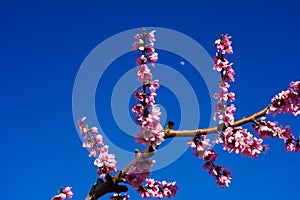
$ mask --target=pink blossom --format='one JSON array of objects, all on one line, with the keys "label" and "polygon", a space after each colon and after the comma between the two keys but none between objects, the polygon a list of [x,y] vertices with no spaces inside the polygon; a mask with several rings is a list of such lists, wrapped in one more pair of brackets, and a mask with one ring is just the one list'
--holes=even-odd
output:
[{"label": "pink blossom", "polygon": [[141,65],[140,65],[136,72],[138,77],[138,80],[144,83],[145,82],[152,79],[152,75],[147,65],[145,64]]},{"label": "pink blossom", "polygon": [[229,93],[228,94],[228,101],[231,102],[235,101],[235,93],[231,92]]},{"label": "pink blossom", "polygon": [[135,50],[144,50],[144,46],[142,45],[144,45],[144,41],[140,38],[139,39],[138,38],[136,42],[134,42],[133,46]]},{"label": "pink blossom", "polygon": [[146,103],[148,107],[152,107],[153,106],[155,102],[155,97],[158,95],[154,92],[152,92],[148,94],[145,99],[145,103]]},{"label": "pink blossom", "polygon": [[147,36],[150,42],[156,41],[154,33],[157,31],[155,30],[152,31],[147,34]]},{"label": "pink blossom", "polygon": [[88,140],[84,142],[83,143],[82,147],[89,149],[92,148],[92,143]]},{"label": "pink blossom", "polygon": [[210,140],[204,135],[201,136],[197,136],[199,137],[193,138],[195,139],[186,143],[189,144],[192,149],[195,149],[194,155],[203,159],[209,155],[211,150],[210,148],[207,152],[206,150],[212,145],[209,144]]},{"label": "pink blossom", "polygon": [[142,65],[146,64],[147,60],[147,59],[143,54],[141,57],[136,60],[136,62],[139,66]]},{"label": "pink blossom", "polygon": [[227,127],[222,135],[223,145],[224,150],[228,150],[228,152],[232,152],[241,153],[244,155],[242,156],[248,156],[253,158],[257,158],[257,157],[264,149],[265,148],[261,145],[263,141],[262,139],[258,139],[251,134],[245,129],[241,127],[237,127],[231,128],[233,127]]},{"label": "pink blossom", "polygon": [[136,141],[138,143],[143,144],[145,145],[150,144],[154,149],[164,141],[164,137],[163,139],[164,134],[162,130],[158,130],[147,128],[143,127],[145,128],[141,128],[139,133],[135,135]]},{"label": "pink blossom", "polygon": [[137,119],[138,124],[142,127],[150,128],[151,127],[153,123],[153,119],[151,115],[149,114],[146,116],[143,115]]},{"label": "pink blossom", "polygon": [[[150,113],[153,120],[153,123],[158,122],[160,121],[160,117],[161,113],[160,108],[159,106],[154,105],[151,107],[151,111]],[[160,126],[157,124],[155,124],[155,126]]]},{"label": "pink blossom", "polygon": [[155,92],[157,89],[158,87],[159,89],[159,82],[158,84],[159,80],[154,80],[150,82],[148,86],[148,87],[151,92]]},{"label": "pink blossom", "polygon": [[225,72],[225,76],[230,82],[234,82],[235,80],[234,75],[235,77],[235,72],[233,68],[232,69],[232,65],[227,65],[226,71]]},{"label": "pink blossom", "polygon": [[232,42],[230,40],[231,38],[232,37],[227,34],[226,35],[222,35],[221,38],[222,39],[218,39],[215,41],[215,45],[217,49],[218,49],[221,54],[232,54],[233,52],[233,50],[231,44]]},{"label": "pink blossom", "polygon": [[96,127],[92,127],[91,129],[90,127],[90,132],[91,130],[92,134],[96,135],[98,132],[98,128]]},{"label": "pink blossom", "polygon": [[139,40],[141,38],[141,34],[137,34],[133,37],[137,40]]},{"label": "pink blossom", "polygon": [[215,177],[216,181],[216,182],[221,188],[228,187],[230,183],[232,178],[229,170],[222,166],[212,164],[212,162],[205,162],[207,163],[203,166],[205,170],[206,169],[209,169],[209,174]]},{"label": "pink blossom", "polygon": [[139,101],[143,101],[144,99],[144,94],[143,90],[139,90],[137,89],[134,95],[135,99]]},{"label": "pink blossom", "polygon": [[[137,61],[138,67],[137,72],[138,80],[143,83],[143,90],[136,90],[135,97],[141,104],[134,104],[132,111],[136,113],[136,120],[137,124],[141,127],[140,131],[135,136],[137,142],[146,145],[151,145],[155,149],[158,144],[159,146],[163,140],[164,142],[164,134],[163,129],[159,122],[160,120],[160,111],[156,105],[155,107],[155,99],[157,95],[156,90],[159,87],[158,80],[151,81],[152,75],[146,63],[148,60],[152,65],[158,60],[158,55],[153,47],[155,39],[154,35],[155,31],[151,31],[147,36],[150,43],[142,42],[145,49],[138,49],[142,51],[142,55]],[[135,38],[141,40],[140,35]],[[150,91],[150,93],[147,92]]]},{"label": "pink blossom", "polygon": [[66,198],[66,194],[62,193],[59,194],[51,198],[51,200],[64,200]]},{"label": "pink blossom", "polygon": [[295,82],[291,82],[290,85],[290,87],[292,87],[285,91],[283,91],[275,96],[272,100],[271,106],[270,106],[268,111],[267,112],[268,114],[272,114],[274,116],[278,113],[284,114],[285,113],[290,113],[296,116],[300,115],[300,106],[299,108],[300,101],[299,82],[299,81]]},{"label": "pink blossom", "polygon": [[290,141],[289,139],[287,143],[286,141],[286,148],[285,146],[286,151],[296,151],[296,147],[294,143],[296,141],[294,141],[291,139]]},{"label": "pink blossom", "polygon": [[217,54],[214,59],[215,65],[213,68],[213,69],[218,71],[219,72],[223,71],[221,70],[226,70],[227,68],[231,68],[232,63],[228,63],[230,62],[225,58],[221,58],[217,55],[219,54]]},{"label": "pink blossom", "polygon": [[220,184],[221,189],[222,188],[226,187],[224,186],[229,187],[229,185],[231,178],[230,176],[218,175],[220,176],[216,176],[216,182],[219,186]]},{"label": "pink blossom", "polygon": [[94,138],[95,142],[98,144],[103,144],[103,136],[99,134],[97,134]]},{"label": "pink blossom", "polygon": [[67,199],[68,198],[72,198],[73,194],[71,190],[72,187],[68,186],[64,189],[63,188],[63,193],[66,194]]},{"label": "pink blossom", "polygon": [[156,162],[150,158],[144,158],[144,156],[142,154],[135,162],[134,164],[129,170],[126,176],[125,177],[128,183],[132,185],[132,187],[136,188],[137,189],[141,186],[146,178],[149,177],[150,173],[151,173],[150,170],[151,166]]},{"label": "pink blossom", "polygon": [[84,139],[85,137],[86,139],[86,135],[88,131],[86,127],[84,126],[84,122],[86,119],[86,117],[81,118],[77,123],[79,128],[79,130],[80,132]]},{"label": "pink blossom", "polygon": [[279,123],[275,122],[266,121],[266,117],[261,117],[258,121],[258,125],[257,125],[253,127],[255,132],[255,133],[260,134],[258,135],[262,138],[272,137],[271,138],[277,137],[282,140],[286,143],[285,146],[287,151],[299,151],[299,141],[300,139],[296,139],[291,131],[291,128],[288,126],[287,125],[284,129],[282,126],[278,126],[278,124]]},{"label": "pink blossom", "polygon": [[118,194],[113,194],[114,195],[110,196],[110,199],[113,200],[128,200],[130,196],[127,194],[122,195]]},{"label": "pink blossom", "polygon": [[91,149],[90,154],[89,152],[89,157],[96,157],[97,155],[97,151],[95,149]]},{"label": "pink blossom", "polygon": [[154,53],[148,57],[149,60],[151,65],[154,66],[154,63],[157,62],[158,58],[158,54],[156,53]]},{"label": "pink blossom", "polygon": [[136,113],[138,116],[142,115],[143,111],[144,113],[145,107],[141,104],[134,104],[134,107],[132,108],[132,112]]},{"label": "pink blossom", "polygon": [[78,123],[77,123],[79,127],[84,127],[84,124],[83,124],[86,119],[86,117],[82,117],[79,121],[78,119]]},{"label": "pink blossom", "polygon": [[149,56],[155,52],[155,51],[154,47],[153,49],[154,43],[150,42],[152,43],[150,43],[145,46],[145,50],[146,52]]},{"label": "pink blossom", "polygon": [[219,122],[224,122],[225,126],[228,126],[234,123],[234,113],[236,110],[235,106],[233,105],[235,104],[232,104],[226,108],[225,113],[222,120]]},{"label": "pink blossom", "polygon": [[290,84],[290,87],[293,88],[294,91],[299,93],[300,89],[300,81],[294,81],[296,82],[292,81]]},{"label": "pink blossom", "polygon": [[299,137],[296,141],[295,150],[295,152],[299,152],[300,150],[300,139]]},{"label": "pink blossom", "polygon": [[68,186],[66,188],[62,188],[58,193],[58,194],[51,198],[51,200],[63,200],[67,198],[71,199],[73,196],[73,192],[71,190],[72,187]]},{"label": "pink blossom", "polygon": [[136,191],[140,192],[140,197],[143,198],[170,198],[175,197],[177,192],[178,188],[175,182],[168,183],[165,181],[160,182],[153,179],[146,179],[146,185],[143,187],[141,187]]},{"label": "pink blossom", "polygon": [[98,167],[97,174],[99,174],[102,178],[106,176],[107,173],[112,173],[116,171],[116,165],[117,161],[115,160],[115,156],[114,154],[110,154],[106,153],[108,152],[108,147],[106,148],[101,149],[102,151],[99,156],[94,162],[94,166],[95,165]]}]

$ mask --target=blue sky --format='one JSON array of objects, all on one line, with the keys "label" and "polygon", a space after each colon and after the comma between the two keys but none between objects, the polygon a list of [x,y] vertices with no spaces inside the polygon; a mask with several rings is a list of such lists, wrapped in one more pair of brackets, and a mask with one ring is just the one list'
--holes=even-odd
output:
[{"label": "blue sky", "polygon": [[[95,169],[85,150],[81,146],[81,141],[74,126],[72,108],[72,91],[77,72],[86,56],[101,42],[114,35],[127,30],[144,26],[164,27],[184,33],[202,45],[210,55],[214,55],[213,41],[223,33],[232,34],[235,54],[230,57],[236,71],[236,81],[232,87],[236,94],[237,117],[248,115],[267,105],[275,94],[287,88],[290,81],[300,79],[300,70],[298,61],[300,40],[299,19],[300,4],[296,1],[218,1],[194,1],[188,0],[180,2],[170,1],[127,2],[103,1],[46,1],[0,1],[0,18],[1,30],[0,35],[1,101],[1,176],[2,199],[50,199],[58,187],[72,185],[75,194],[74,199],[83,199],[92,184],[96,180]],[[214,179],[203,170],[201,161],[192,156],[192,151],[188,151],[179,159],[166,168],[154,172],[153,177],[162,180],[177,181],[179,188],[177,199],[254,199],[292,199],[297,197],[300,176],[298,172],[300,165],[299,154],[285,152],[281,140],[266,140],[270,149],[268,153],[255,160],[227,153],[217,146],[219,156],[217,162],[228,167],[232,172],[233,179],[230,188],[221,189],[214,183]],[[121,71],[117,68],[111,67],[102,90],[97,90],[96,100],[100,100],[95,107],[101,108],[101,94],[105,95],[111,87],[108,81]],[[277,119],[284,125],[290,124],[295,135],[299,135],[299,117],[281,116]],[[103,117],[108,116],[105,122],[112,133],[111,140],[121,137],[117,127],[110,120],[108,110]],[[173,110],[168,113],[168,117],[179,121],[175,100],[170,106],[175,105]],[[169,55],[161,52],[161,60],[176,59]],[[131,190],[132,199],[139,199],[135,192]],[[161,97],[161,104],[169,104],[166,100]],[[134,148],[132,141],[125,148]],[[101,110],[97,110],[97,114],[101,115]],[[127,62],[133,64],[135,59]]]}]

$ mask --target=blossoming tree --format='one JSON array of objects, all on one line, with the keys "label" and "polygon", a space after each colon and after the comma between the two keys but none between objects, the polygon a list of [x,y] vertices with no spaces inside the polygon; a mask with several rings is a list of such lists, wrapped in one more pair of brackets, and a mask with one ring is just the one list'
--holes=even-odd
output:
[{"label": "blossoming tree", "polygon": [[[215,41],[216,53],[213,70],[217,71],[220,76],[219,92],[214,95],[217,102],[214,114],[214,120],[218,122],[219,126],[189,130],[172,130],[174,123],[170,121],[163,127],[160,123],[160,108],[155,103],[156,91],[159,87],[159,80],[154,79],[149,66],[154,66],[158,59],[158,55],[154,48],[155,36],[155,31],[147,33],[145,28],[142,33],[135,35],[134,49],[142,53],[136,61],[138,66],[136,72],[138,81],[142,84],[140,88],[136,90],[134,96],[137,102],[131,109],[136,116],[136,123],[141,128],[135,136],[137,143],[147,146],[143,151],[136,149],[134,159],[123,169],[117,170],[115,155],[109,153],[109,147],[104,144],[103,137],[98,131],[97,127],[89,127],[85,122],[86,118],[84,117],[78,121],[79,131],[84,139],[83,146],[89,150],[89,156],[95,158],[94,164],[97,168],[98,178],[84,200],[93,200],[98,199],[108,193],[115,193],[109,198],[125,200],[129,199],[129,194],[124,194],[128,189],[126,185],[130,185],[139,193],[141,198],[168,198],[175,197],[178,188],[175,182],[160,181],[150,178],[151,172],[150,168],[155,162],[151,157],[163,142],[169,138],[178,137],[192,138],[187,143],[194,151],[194,155],[204,161],[203,168],[207,170],[210,175],[214,177],[217,184],[222,188],[229,187],[232,178],[229,170],[223,166],[216,164],[217,153],[214,151],[213,144],[222,145],[224,150],[253,158],[257,158],[261,153],[266,151],[267,147],[263,143],[263,138],[279,138],[284,142],[286,151],[300,152],[300,139],[293,135],[289,126],[283,127],[277,122],[267,119],[279,113],[284,114],[288,113],[296,116],[300,116],[300,81],[291,82],[288,89],[277,94],[265,108],[239,120],[235,120],[234,115],[236,108],[233,103],[235,99],[235,93],[229,91],[230,83],[234,81],[235,72],[226,55],[233,53],[231,35],[223,35]],[[60,200],[73,197],[70,186],[60,189],[57,194],[51,200]],[[242,125],[252,123],[252,133]],[[217,134],[217,138],[213,141],[206,136],[210,134]]]}]

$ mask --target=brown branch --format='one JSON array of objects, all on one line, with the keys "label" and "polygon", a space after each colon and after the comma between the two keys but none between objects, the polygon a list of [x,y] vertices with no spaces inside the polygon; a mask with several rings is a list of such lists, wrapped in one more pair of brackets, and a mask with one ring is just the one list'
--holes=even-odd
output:
[{"label": "brown branch", "polygon": [[[125,175],[129,171],[131,167],[135,165],[136,161],[143,156],[144,159],[151,157],[154,153],[154,149],[149,145],[142,153],[137,148],[135,151],[136,155],[134,159],[122,170],[117,173],[114,177],[109,177],[111,176],[106,177],[107,181],[105,183],[100,177],[92,187],[89,193],[84,200],[96,200],[105,194],[114,192],[118,193],[125,192],[129,189],[123,185],[118,185],[118,183],[122,182],[126,183]],[[165,135],[164,137],[165,139],[175,137],[193,137],[196,135],[204,135],[208,134],[217,133],[220,131],[225,129],[225,126],[222,124],[210,128],[206,128],[191,130],[172,130],[174,123],[169,121],[164,130]],[[251,115],[252,116],[245,117],[235,122],[231,127],[236,127],[250,122],[257,123],[256,118],[266,115],[268,109],[270,104],[263,109]]]},{"label": "brown branch", "polygon": [[[224,130],[225,128],[224,124],[220,124],[220,125],[209,128],[198,129],[192,130],[174,130],[168,129],[165,133],[165,138],[180,137],[193,137],[196,135],[204,135],[208,134],[217,133],[221,130]],[[251,115],[252,116],[245,117],[233,123],[232,127],[237,127],[250,122],[257,123],[256,119],[259,117],[266,115],[269,105],[263,109]]]}]

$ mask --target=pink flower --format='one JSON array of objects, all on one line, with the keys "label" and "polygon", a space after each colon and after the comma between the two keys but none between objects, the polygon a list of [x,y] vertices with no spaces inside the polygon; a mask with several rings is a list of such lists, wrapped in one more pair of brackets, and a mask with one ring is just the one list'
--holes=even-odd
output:
[{"label": "pink flower", "polygon": [[144,99],[144,94],[143,90],[136,90],[135,94],[134,95],[135,99],[139,101],[143,101]]},{"label": "pink flower", "polygon": [[139,40],[141,38],[141,34],[137,34],[133,37],[137,40]]},{"label": "pink flower", "polygon": [[138,77],[138,80],[144,83],[145,82],[152,79],[152,75],[147,65],[145,64],[141,65],[140,65],[136,72]]},{"label": "pink flower", "polygon": [[148,58],[152,66],[154,66],[154,63],[157,62],[158,58],[158,54],[157,53],[153,53],[150,57],[149,55],[149,58]]},{"label": "pink flower", "polygon": [[145,104],[146,102],[148,107],[152,107],[153,106],[155,102],[155,97],[158,95],[154,92],[151,92],[151,93],[147,95],[145,99]]},{"label": "pink flower", "polygon": [[138,41],[134,42],[133,46],[135,50],[144,50],[144,46],[142,45],[144,45],[144,41],[142,39],[138,39],[136,40]]},{"label": "pink flower", "polygon": [[99,134],[97,134],[94,138],[95,142],[98,144],[103,144],[103,136]]},{"label": "pink flower", "polygon": [[95,149],[91,149],[90,154],[89,152],[89,157],[96,157],[97,155],[97,153]]},{"label": "pink flower", "polygon": [[98,132],[98,128],[97,127],[92,127],[90,130],[95,136]]},{"label": "pink flower", "polygon": [[146,185],[143,187],[139,187],[137,191],[140,192],[140,197],[143,198],[160,198],[158,199],[165,198],[170,198],[175,197],[177,192],[178,188],[175,182],[168,183],[165,181],[160,182],[153,179],[146,179]]},{"label": "pink flower", "polygon": [[267,112],[268,114],[272,114],[274,116],[278,113],[284,114],[285,113],[290,113],[296,116],[300,115],[300,110],[299,103],[300,105],[300,100],[299,83],[297,82],[291,82],[290,85],[292,87],[285,91],[283,91],[275,96],[272,100],[271,106],[270,106],[268,111]]},{"label": "pink flower", "polygon": [[83,127],[85,125],[83,123],[86,119],[86,117],[82,117],[78,122],[79,123],[77,123],[79,127]]},{"label": "pink flower", "polygon": [[147,58],[143,55],[139,58],[138,58],[136,62],[139,66],[142,65],[146,64],[147,60]]},{"label": "pink flower", "polygon": [[232,69],[232,65],[227,65],[226,72],[225,71],[225,76],[230,82],[234,82],[235,80],[234,75],[235,77],[235,72],[233,68]]},{"label": "pink flower", "polygon": [[158,87],[159,89],[159,82],[158,84],[159,80],[154,80],[150,82],[148,86],[148,87],[151,92],[155,92],[157,89]]},{"label": "pink flower", "polygon": [[266,118],[265,117],[261,117],[258,122],[258,125],[257,125],[253,127],[256,134],[257,132],[261,138],[265,138],[269,137],[274,138],[272,137],[277,137],[282,140],[286,143],[285,146],[287,151],[299,151],[299,139],[296,139],[291,131],[291,128],[288,126],[287,125],[284,129],[282,126],[278,126],[278,123],[276,122],[265,121]]},{"label": "pink flower", "polygon": [[224,186],[229,187],[229,185],[231,178],[230,176],[219,175],[220,176],[216,176],[216,182],[219,186],[220,184],[221,189],[222,188],[226,187]]},{"label": "pink flower", "polygon": [[134,104],[134,107],[132,108],[132,112],[136,113],[137,116],[141,117],[145,109],[145,107],[141,104]]},{"label": "pink flower", "polygon": [[89,149],[93,147],[92,146],[91,142],[88,140],[84,142],[83,143],[82,147]]},{"label": "pink flower", "polygon": [[110,196],[110,199],[115,200],[128,200],[130,196],[127,194],[122,195],[118,194],[113,194],[115,195]]},{"label": "pink flower", "polygon": [[156,41],[154,33],[157,31],[155,30],[152,31],[147,34],[147,36],[150,42]]},{"label": "pink flower", "polygon": [[164,137],[163,139],[164,134],[162,130],[158,130],[147,128],[143,127],[145,128],[141,128],[139,133],[135,135],[136,141],[138,143],[143,144],[145,145],[150,144],[154,149],[164,141]]},{"label": "pink flower", "polygon": [[136,188],[137,189],[141,186],[146,178],[149,177],[150,173],[150,170],[151,166],[156,162],[150,158],[147,159],[143,157],[143,154],[133,165],[129,170],[126,176],[125,177],[128,183],[132,185],[132,187]]},{"label": "pink flower", "polygon": [[68,186],[64,189],[63,188],[63,193],[66,194],[67,199],[68,198],[72,198],[73,194],[71,190],[72,187]]},{"label": "pink flower", "polygon": [[79,129],[80,132],[84,139],[85,137],[86,139],[86,135],[88,131],[86,127],[84,126],[84,122],[86,118],[87,117],[84,117],[82,118],[77,122]]},{"label": "pink flower", "polygon": [[296,151],[296,145],[295,147],[294,142],[295,141],[291,140],[286,143],[286,148],[285,146],[286,150],[287,151]]},{"label": "pink flower", "polygon": [[232,50],[231,44],[232,42],[230,40],[231,38],[232,37],[227,34],[226,35],[222,35],[221,38],[222,39],[218,39],[215,41],[215,45],[217,49],[218,49],[221,54],[232,54],[233,52],[233,48]]},{"label": "pink flower", "polygon": [[226,108],[224,116],[223,115],[223,120],[219,121],[222,122],[224,122],[225,126],[228,126],[234,123],[234,113],[236,110],[235,106],[233,105],[235,104],[232,104]]},{"label": "pink flower", "polygon": [[59,194],[51,198],[51,200],[64,200],[66,198],[66,194],[62,193]]},{"label": "pink flower", "polygon": [[228,150],[228,152],[232,152],[241,153],[245,156],[250,156],[248,157],[256,158],[264,149],[265,148],[261,145],[263,141],[262,139],[258,139],[251,134],[245,129],[241,127],[237,127],[231,128],[233,127],[227,127],[222,135],[223,139],[222,140],[224,141],[223,146],[224,150]]},{"label": "pink flower", "polygon": [[70,198],[70,200],[73,196],[73,194],[71,190],[72,187],[68,186],[67,187],[63,189],[63,187],[60,191],[59,194],[58,194],[51,198],[51,200],[63,200],[67,198]]},{"label": "pink flower", "polygon": [[229,93],[228,94],[228,100],[229,102],[233,102],[235,99],[235,93],[231,92]]},{"label": "pink flower", "polygon": [[193,138],[195,139],[186,143],[189,144],[192,149],[195,149],[194,155],[203,159],[204,160],[209,157],[209,154],[211,154],[212,149],[208,147],[212,146],[209,144],[210,140],[204,135],[200,136],[199,136],[195,138]]},{"label": "pink flower", "polygon": [[232,63],[228,63],[230,62],[225,58],[221,58],[217,55],[219,54],[217,54],[214,59],[215,65],[213,68],[213,69],[219,71],[217,72],[221,72],[223,68],[223,70],[226,70],[227,68],[231,68]]},{"label": "pink flower", "polygon": [[150,43],[146,45],[145,48],[146,53],[150,56],[151,53],[152,55],[155,51],[154,47],[153,49],[154,43]]},{"label": "pink flower", "polygon": [[300,89],[300,81],[294,81],[296,82],[292,81],[290,84],[290,87],[292,87],[294,91],[299,93]]},{"label": "pink flower", "polygon": [[[151,111],[150,113],[154,123],[157,122],[161,121],[160,120],[160,114],[161,116],[160,107],[155,105],[154,105],[151,107]],[[154,126],[158,126],[157,124]]]}]

